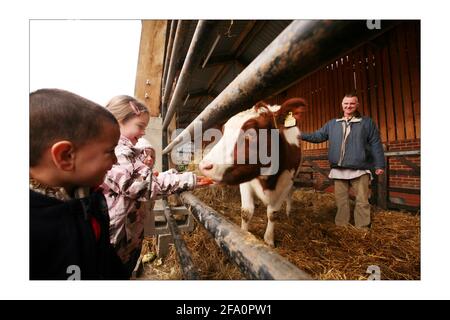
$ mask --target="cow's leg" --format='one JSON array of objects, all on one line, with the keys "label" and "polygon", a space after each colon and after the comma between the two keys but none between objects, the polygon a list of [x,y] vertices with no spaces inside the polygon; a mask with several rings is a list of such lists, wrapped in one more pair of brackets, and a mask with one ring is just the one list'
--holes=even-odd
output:
[{"label": "cow's leg", "polygon": [[292,187],[288,194],[286,200],[286,212],[288,218],[290,215],[291,210],[292,206],[292,201],[293,189]]},{"label": "cow's leg", "polygon": [[274,247],[274,231],[275,223],[277,216],[277,211],[279,211],[274,209],[276,208],[271,205],[267,206],[267,213],[268,221],[266,229],[264,236],[264,240],[269,246]]},{"label": "cow's leg", "polygon": [[268,221],[264,238],[265,241],[269,246],[274,247],[274,233],[275,221],[279,219],[279,215],[278,213],[281,209],[283,203],[286,201],[287,205],[287,210],[288,216],[291,209],[291,203],[290,201],[293,190],[293,186],[292,179],[287,172],[284,177],[284,181],[278,182],[276,189],[276,191],[270,194],[267,209],[267,213]]},{"label": "cow's leg", "polygon": [[241,206],[241,218],[242,220],[241,225],[241,229],[247,231],[248,231],[248,225],[253,215],[254,211],[254,203],[253,192],[250,183],[242,183],[244,184],[240,184]]}]

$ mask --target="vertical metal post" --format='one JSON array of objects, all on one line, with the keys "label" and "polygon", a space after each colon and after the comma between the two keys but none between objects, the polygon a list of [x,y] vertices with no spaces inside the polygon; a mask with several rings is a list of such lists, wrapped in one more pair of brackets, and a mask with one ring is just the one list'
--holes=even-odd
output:
[{"label": "vertical metal post", "polygon": [[194,280],[201,279],[193,264],[191,256],[189,251],[186,246],[185,242],[183,240],[175,220],[173,219],[170,208],[168,205],[167,201],[163,200],[164,210],[164,214],[166,218],[168,226],[173,238],[179,263],[183,273],[184,279],[190,280]]},{"label": "vertical metal post", "polygon": [[165,93],[166,87],[166,83],[169,66],[170,61],[169,58],[172,54],[173,42],[174,44],[175,31],[177,26],[177,22],[176,20],[172,20],[170,25],[169,38],[168,37],[167,51],[165,57],[163,68],[164,68],[163,73],[162,82],[161,93],[161,97],[163,97]]}]

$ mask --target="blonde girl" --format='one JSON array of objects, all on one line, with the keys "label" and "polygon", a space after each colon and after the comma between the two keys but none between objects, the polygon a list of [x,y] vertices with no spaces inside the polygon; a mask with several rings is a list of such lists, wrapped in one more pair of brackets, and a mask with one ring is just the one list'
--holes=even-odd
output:
[{"label": "blonde girl", "polygon": [[154,152],[150,146],[136,147],[137,141],[144,136],[146,128],[149,122],[149,113],[145,104],[130,96],[122,95],[112,98],[106,107],[115,117],[119,123],[121,136],[114,152],[118,161],[107,174],[102,187],[107,200],[110,219],[110,241],[127,269],[130,276],[135,266],[140,254],[144,233],[145,211],[141,201],[149,201],[161,196],[193,189],[198,186],[207,184],[201,178],[190,172],[181,173],[171,170],[154,175],[152,171],[153,162],[147,155]]}]

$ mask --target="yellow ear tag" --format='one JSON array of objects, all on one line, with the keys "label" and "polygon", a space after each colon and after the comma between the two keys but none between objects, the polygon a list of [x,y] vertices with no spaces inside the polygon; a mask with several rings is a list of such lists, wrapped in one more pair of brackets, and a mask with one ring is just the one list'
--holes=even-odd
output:
[{"label": "yellow ear tag", "polygon": [[292,112],[289,112],[289,113],[286,117],[284,121],[284,127],[287,128],[292,127],[296,125],[296,120],[294,116],[293,118]]}]

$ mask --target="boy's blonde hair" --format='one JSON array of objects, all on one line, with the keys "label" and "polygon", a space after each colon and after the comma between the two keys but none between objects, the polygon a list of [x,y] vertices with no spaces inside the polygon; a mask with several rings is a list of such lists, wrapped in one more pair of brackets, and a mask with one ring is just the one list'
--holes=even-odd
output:
[{"label": "boy's blonde hair", "polygon": [[106,109],[112,113],[119,123],[123,124],[132,118],[139,115],[141,113],[149,113],[148,109],[144,103],[138,100],[133,97],[126,95],[119,95],[114,97],[110,100],[106,106]]}]

